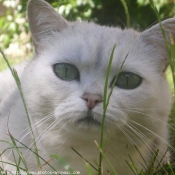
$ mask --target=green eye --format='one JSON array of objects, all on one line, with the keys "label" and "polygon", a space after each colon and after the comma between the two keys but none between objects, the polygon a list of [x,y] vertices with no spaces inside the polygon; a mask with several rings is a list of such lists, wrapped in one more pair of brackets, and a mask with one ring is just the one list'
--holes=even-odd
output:
[{"label": "green eye", "polygon": [[132,89],[133,89],[137,87],[141,84],[142,78],[138,75],[131,72],[121,72],[118,77],[116,84],[116,86],[119,86],[117,87],[124,89],[129,89],[127,90]]},{"label": "green eye", "polygon": [[79,72],[78,70],[74,65],[66,63],[58,63],[54,65],[54,71],[56,75],[60,78],[64,80],[71,81],[71,80],[75,80],[79,79]]}]

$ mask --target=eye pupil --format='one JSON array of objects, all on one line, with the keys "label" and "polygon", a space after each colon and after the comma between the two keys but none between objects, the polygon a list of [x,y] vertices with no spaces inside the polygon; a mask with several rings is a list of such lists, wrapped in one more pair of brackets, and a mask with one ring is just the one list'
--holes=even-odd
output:
[{"label": "eye pupil", "polygon": [[127,75],[126,79],[127,77],[127,86],[129,83],[128,84],[129,80],[129,76]]},{"label": "eye pupil", "polygon": [[79,78],[79,72],[78,70],[74,65],[66,63],[58,63],[53,66],[54,72],[59,78],[67,81],[78,80]]},{"label": "eye pupil", "polygon": [[134,73],[130,72],[121,72],[118,76],[117,83],[116,81],[116,86],[123,89],[128,89],[128,90],[137,88],[141,83],[142,79],[140,76]]},{"label": "eye pupil", "polygon": [[65,69],[65,78],[67,74],[69,68],[67,66]]}]

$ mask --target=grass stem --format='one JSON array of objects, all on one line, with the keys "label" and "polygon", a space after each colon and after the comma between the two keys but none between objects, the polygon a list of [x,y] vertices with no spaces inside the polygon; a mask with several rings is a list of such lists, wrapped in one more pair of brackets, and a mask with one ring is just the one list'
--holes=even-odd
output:
[{"label": "grass stem", "polygon": [[[36,153],[36,155],[38,155],[38,151],[35,138],[34,133],[32,129],[32,126],[28,111],[26,103],[22,92],[21,83],[17,73],[15,69],[12,69],[8,61],[8,60],[2,50],[0,48],[0,52],[2,56],[11,72],[12,76],[13,76],[17,86],[22,100],[25,110],[29,126],[31,133],[32,138],[34,145],[34,149]],[[38,156],[36,156],[37,164],[39,168],[41,164],[40,161],[40,160]]]}]

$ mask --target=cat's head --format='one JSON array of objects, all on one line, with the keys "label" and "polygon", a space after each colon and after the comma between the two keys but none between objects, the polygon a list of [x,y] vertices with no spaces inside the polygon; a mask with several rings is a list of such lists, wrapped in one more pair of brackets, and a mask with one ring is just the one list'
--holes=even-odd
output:
[{"label": "cat's head", "polygon": [[[23,89],[30,113],[32,115],[39,120],[47,116],[51,117],[55,122],[54,126],[64,127],[68,129],[73,127],[84,130],[99,130],[102,122],[105,79],[112,50],[116,43],[116,47],[114,52],[108,86],[108,94],[110,93],[112,84],[119,71],[118,78],[110,98],[106,114],[105,125],[109,130],[121,129],[123,126],[138,125],[154,130],[158,123],[162,124],[167,121],[171,106],[171,95],[164,73],[169,61],[162,32],[158,24],[143,32],[139,33],[131,29],[122,30],[118,28],[97,25],[93,23],[81,22],[70,23],[61,16],[47,3],[42,0],[30,0],[28,6],[28,16],[30,28],[35,46],[36,54],[34,58],[25,70],[22,82]],[[162,22],[168,39],[170,33],[175,37],[175,19],[169,19]]]}]

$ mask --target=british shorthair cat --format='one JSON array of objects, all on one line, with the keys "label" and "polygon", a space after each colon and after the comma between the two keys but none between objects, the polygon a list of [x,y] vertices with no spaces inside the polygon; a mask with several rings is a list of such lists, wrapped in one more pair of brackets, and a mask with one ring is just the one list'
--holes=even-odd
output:
[{"label": "british shorthair cat", "polygon": [[[107,109],[104,127],[104,153],[119,175],[130,175],[133,173],[127,163],[132,164],[140,170],[144,170],[145,161],[150,166],[153,159],[158,149],[157,163],[164,163],[170,159],[169,151],[164,155],[169,146],[168,117],[171,110],[172,98],[169,86],[165,77],[165,71],[169,62],[163,35],[159,23],[150,28],[140,33],[132,29],[122,29],[115,27],[101,26],[93,23],[83,22],[69,22],[61,16],[46,2],[42,0],[30,0],[28,4],[28,20],[34,43],[36,53],[34,57],[31,61],[17,66],[16,69],[20,78],[22,90],[29,114],[38,150],[39,155],[58,171],[66,170],[59,161],[51,159],[49,155],[56,154],[70,166],[73,170],[78,171],[83,175],[88,174],[84,160],[76,153],[71,149],[73,148],[85,159],[98,169],[99,150],[94,141],[100,142],[100,134],[102,122],[105,79],[111,52],[116,43],[109,79],[108,90],[109,94],[112,84],[117,74],[118,76]],[[7,170],[11,171],[17,169],[11,164],[15,164],[14,155],[18,163],[19,152],[13,148],[9,133],[24,145],[17,142],[17,145],[26,162],[29,171],[39,171],[37,164],[35,155],[32,151],[34,147],[33,141],[24,106],[18,89],[9,71],[5,71],[0,74],[0,140],[4,140],[8,142],[0,142],[0,146],[1,160],[9,163],[1,163],[0,166]],[[171,35],[175,38],[175,19],[171,18],[162,22],[167,38]],[[103,159],[102,167],[104,175],[112,171],[107,162]],[[41,158],[42,170],[52,170]],[[22,161],[19,166],[25,167]],[[95,174],[97,171],[92,168]]]}]

